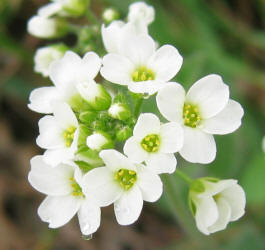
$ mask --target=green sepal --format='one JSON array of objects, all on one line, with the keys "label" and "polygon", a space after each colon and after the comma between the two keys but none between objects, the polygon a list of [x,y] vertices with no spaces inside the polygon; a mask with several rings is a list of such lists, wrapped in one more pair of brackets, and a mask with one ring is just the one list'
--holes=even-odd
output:
[{"label": "green sepal", "polygon": [[84,161],[75,161],[75,162],[79,167],[80,169],[83,173],[84,174],[91,170],[95,168],[96,167],[91,166],[91,165]]},{"label": "green sepal", "polygon": [[83,161],[94,167],[98,167],[103,165],[103,161],[102,160],[99,156],[99,152],[96,151],[91,149],[86,146],[83,146],[83,147],[79,149],[76,155],[77,162],[78,161]]},{"label": "green sepal", "polygon": [[97,120],[97,116],[98,116],[97,112],[93,111],[85,111],[81,113],[80,112],[79,119],[82,123],[84,123],[89,126],[91,126],[92,123],[96,120]]},{"label": "green sepal", "polygon": [[77,93],[78,94],[73,95],[69,101],[68,99],[68,103],[74,111],[80,113],[84,111],[91,110],[92,108],[81,96],[81,95]]},{"label": "green sepal", "polygon": [[128,139],[128,138],[132,136],[132,128],[128,127],[129,126],[124,126],[124,127],[118,130],[117,129],[116,136],[116,140],[119,141],[124,141]]},{"label": "green sepal", "polygon": [[78,145],[79,147],[83,145],[86,145],[86,138],[90,135],[92,134],[91,128],[90,130],[86,125],[82,124],[80,124],[79,127],[79,132]]}]

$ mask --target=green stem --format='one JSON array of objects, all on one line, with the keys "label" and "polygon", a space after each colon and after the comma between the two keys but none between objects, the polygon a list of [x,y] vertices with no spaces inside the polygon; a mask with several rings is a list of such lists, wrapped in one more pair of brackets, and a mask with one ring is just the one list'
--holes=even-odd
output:
[{"label": "green stem", "polygon": [[141,108],[143,102],[143,98],[139,97],[136,102],[134,112],[135,117],[138,118]]},{"label": "green stem", "polygon": [[191,184],[193,181],[190,177],[183,172],[178,169],[175,170],[175,174],[176,174],[186,182],[189,184]]},{"label": "green stem", "polygon": [[101,24],[99,20],[93,12],[88,9],[85,14],[86,14],[86,15],[91,22],[98,25],[102,25]]}]

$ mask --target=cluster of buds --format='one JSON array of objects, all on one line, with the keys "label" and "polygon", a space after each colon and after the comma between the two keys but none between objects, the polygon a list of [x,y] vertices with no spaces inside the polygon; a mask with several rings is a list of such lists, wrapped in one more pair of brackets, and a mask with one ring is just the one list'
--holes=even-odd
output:
[{"label": "cluster of buds", "polygon": [[[229,134],[240,127],[244,111],[239,103],[229,98],[229,88],[219,75],[211,74],[200,79],[192,85],[187,94],[182,85],[172,80],[182,67],[183,59],[178,50],[172,45],[159,46],[149,34],[148,27],[153,21],[155,13],[154,8],[142,2],[130,4],[127,22],[118,19],[118,13],[112,9],[107,9],[103,14],[101,34],[106,54],[101,58],[95,51],[88,51],[82,56],[78,55],[88,48],[86,41],[92,39],[89,32],[100,30],[99,23],[88,26],[76,28],[80,40],[75,47],[69,48],[62,44],[52,45],[38,50],[35,57],[35,70],[50,78],[53,86],[37,88],[30,93],[29,109],[46,115],[39,122],[39,135],[36,141],[38,146],[45,150],[43,155],[35,156],[31,161],[31,170],[29,174],[29,181],[33,187],[47,196],[38,209],[38,214],[42,220],[49,223],[49,227],[56,228],[65,224],[77,213],[82,234],[89,235],[95,232],[100,225],[100,208],[113,204],[116,218],[119,224],[126,225],[134,223],[140,215],[143,205],[143,201],[156,202],[163,193],[163,185],[159,175],[164,173],[172,174],[176,171],[178,153],[186,160],[192,163],[208,164],[215,159],[217,150],[213,134]],[[230,221],[236,220],[244,214],[245,204],[245,195],[243,189],[238,185],[236,180],[221,180],[214,178],[204,177],[190,182],[189,204],[199,230],[206,235],[224,229]],[[88,1],[67,0],[57,0],[40,9],[38,15],[29,20],[29,32],[37,37],[46,38],[60,37],[73,28],[67,21],[67,17],[79,17],[88,12]],[[160,113],[168,122],[161,123],[157,113],[141,113],[141,104],[153,94],[156,98],[156,104]]]}]

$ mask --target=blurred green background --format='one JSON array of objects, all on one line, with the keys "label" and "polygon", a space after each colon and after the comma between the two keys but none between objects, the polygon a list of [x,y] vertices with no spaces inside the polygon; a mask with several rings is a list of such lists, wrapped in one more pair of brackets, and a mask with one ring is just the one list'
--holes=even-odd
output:
[{"label": "blurred green background", "polygon": [[[30,36],[26,31],[27,20],[36,13],[37,9],[49,1],[41,0],[0,0],[0,211],[0,249],[37,250],[47,249],[62,250],[96,249],[103,250],[169,250],[180,249],[261,250],[265,248],[265,154],[262,150],[262,139],[265,133],[265,0],[161,0],[147,1],[156,8],[156,20],[150,27],[150,33],[161,45],[169,43],[177,47],[184,58],[184,65],[175,79],[187,88],[198,79],[210,73],[219,73],[230,87],[232,98],[240,102],[244,108],[245,112],[241,128],[232,134],[216,137],[218,151],[216,160],[211,164],[202,166],[188,163],[178,157],[178,166],[193,177],[206,176],[237,179],[247,193],[247,206],[245,216],[237,222],[231,223],[225,231],[216,233],[210,236],[205,236],[198,232],[187,205],[187,185],[175,175],[163,176],[165,193],[158,203],[145,205],[141,216],[137,223],[128,227],[119,226],[114,219],[112,207],[103,208],[102,225],[91,241],[86,241],[81,238],[76,219],[59,230],[49,230],[46,224],[42,223],[37,215],[37,208],[44,196],[31,188],[27,181],[27,174],[29,170],[29,159],[42,151],[35,146],[35,139],[38,133],[37,121],[41,116],[27,109],[28,95],[33,88],[50,84],[48,80],[33,72],[33,56],[36,48],[51,43]],[[122,17],[126,17],[128,5],[134,1],[122,0],[91,0],[91,9],[99,18],[105,7],[116,7]],[[150,99],[144,106],[145,111],[154,110],[154,100]],[[73,44],[73,36],[65,39],[66,43]]]}]

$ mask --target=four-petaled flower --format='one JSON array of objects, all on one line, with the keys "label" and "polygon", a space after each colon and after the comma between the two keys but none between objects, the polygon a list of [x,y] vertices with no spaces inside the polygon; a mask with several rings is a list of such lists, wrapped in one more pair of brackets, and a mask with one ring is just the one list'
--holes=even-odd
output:
[{"label": "four-petaled flower", "polygon": [[122,154],[115,150],[110,149],[108,150],[104,150],[100,152],[100,156],[106,165],[103,167],[96,168],[90,171],[84,176],[83,185],[83,192],[89,195],[93,194],[96,201],[100,206],[107,206],[114,203],[114,207],[116,218],[119,224],[124,225],[131,224],[137,220],[141,212],[143,205],[143,200],[150,202],[154,202],[159,199],[162,193],[162,183],[159,176],[142,165],[140,164],[135,164]]},{"label": "four-petaled flower", "polygon": [[100,207],[96,205],[96,203],[91,196],[85,196],[82,190],[82,181],[83,177],[81,172],[78,167],[73,164],[61,164],[55,167],[46,164],[43,159],[43,156],[38,155],[31,159],[31,171],[29,172],[28,179],[31,185],[38,191],[47,195],[47,196],[43,201],[38,209],[38,214],[42,220],[48,223],[50,228],[57,228],[62,226],[69,222],[74,216],[77,213],[81,231],[83,235],[88,235],[94,233],[98,228],[100,224]]},{"label": "four-petaled flower", "polygon": [[221,76],[211,74],[197,81],[189,90],[186,95],[184,88],[180,84],[172,83],[160,90],[156,98],[158,108],[160,112],[167,120],[178,123],[184,127],[184,144],[180,152],[181,156],[188,161],[195,163],[210,163],[215,159],[216,153],[216,146],[214,138],[212,134],[226,134],[235,131],[241,124],[241,119],[244,113],[243,109],[239,103],[233,100],[229,99],[229,89],[227,85],[223,83]]},{"label": "four-petaled flower", "polygon": [[145,113],[140,115],[136,124],[133,132],[133,136],[129,138],[126,142],[124,146],[124,153],[132,160],[137,163],[141,163],[145,161],[147,165],[146,168],[148,168],[152,171],[154,171],[158,174],[165,173],[172,173],[175,171],[177,163],[174,153],[180,150],[183,145],[183,130],[181,126],[175,122],[171,122],[161,125],[158,117],[153,114],[149,113]]}]

